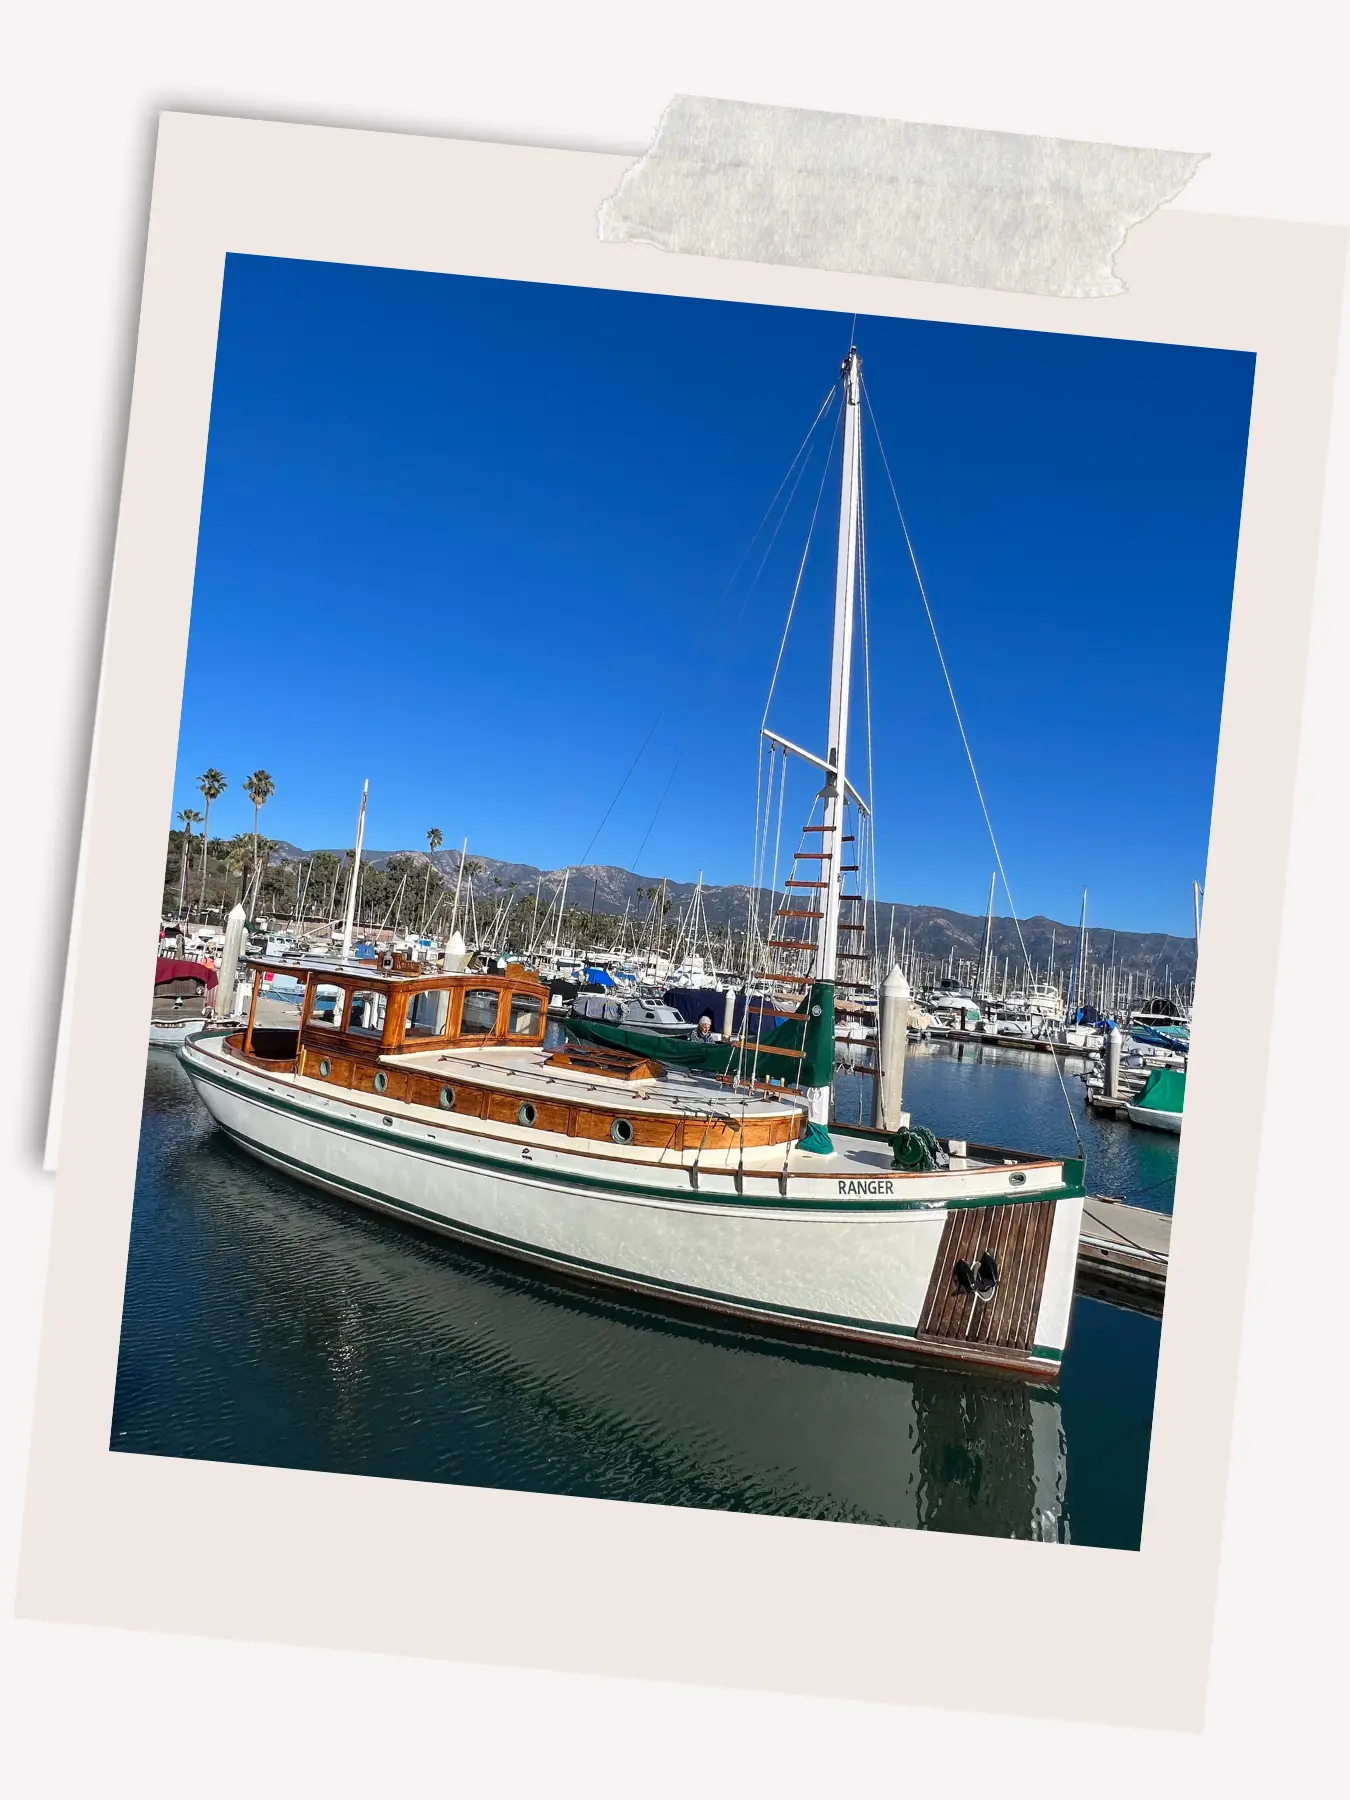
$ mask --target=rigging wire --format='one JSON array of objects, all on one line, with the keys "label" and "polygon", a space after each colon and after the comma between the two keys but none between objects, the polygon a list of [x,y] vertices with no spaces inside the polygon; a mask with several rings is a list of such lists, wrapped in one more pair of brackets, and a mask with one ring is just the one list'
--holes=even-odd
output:
[{"label": "rigging wire", "polygon": [[[978,799],[1028,975],[1034,979],[1034,973],[979,775],[913,545],[867,389],[863,383],[862,390],[922,603]],[[1058,1059],[1052,1058],[1079,1151],[1083,1153],[1083,1143]]]},{"label": "rigging wire", "polygon": [[836,418],[834,430],[823,468],[821,480],[788,610],[762,717],[761,730],[766,726],[801,587],[833,454],[834,445],[838,438],[840,419]]},{"label": "rigging wire", "polygon": [[[688,652],[691,656],[703,646],[711,630],[720,622],[720,611],[790,480],[792,487],[741,605],[736,622],[742,617],[781,529],[810,458],[803,460],[819,423],[835,397],[833,385],[824,399],[755,530],[748,542],[701,633]],[[669,709],[668,704],[661,707],[622,779],[579,861],[583,865],[604,829],[633,773]]]},{"label": "rigging wire", "polygon": [[648,824],[647,829],[628,867],[628,873],[635,873],[636,867],[653,829],[657,818],[668,794],[684,755],[686,744],[680,751]]}]

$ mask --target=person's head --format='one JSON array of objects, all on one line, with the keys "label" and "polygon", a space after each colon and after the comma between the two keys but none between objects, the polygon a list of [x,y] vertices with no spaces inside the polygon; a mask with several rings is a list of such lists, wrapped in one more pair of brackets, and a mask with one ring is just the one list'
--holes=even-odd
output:
[{"label": "person's head", "polygon": [[704,1036],[710,1035],[712,1026],[712,1021],[710,1016],[705,1014],[701,1016],[698,1022],[698,1028],[699,1034]]}]

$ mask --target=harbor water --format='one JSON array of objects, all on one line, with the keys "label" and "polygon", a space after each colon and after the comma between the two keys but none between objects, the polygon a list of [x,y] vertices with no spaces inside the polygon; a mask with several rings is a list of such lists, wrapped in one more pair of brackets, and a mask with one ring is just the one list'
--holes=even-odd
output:
[{"label": "harbor water", "polygon": [[[172,1052],[150,1052],[110,1444],[117,1451],[1137,1549],[1141,1531],[1159,1332],[1157,1320],[1079,1296],[1059,1385],[1042,1391],[1006,1376],[871,1360],[762,1337],[575,1289],[333,1200],[253,1161],[212,1126]],[[1086,1114],[1070,1063],[1071,1122],[1050,1056],[929,1043],[911,1047],[904,1104],[936,1133],[1050,1152],[1074,1151],[1074,1125],[1087,1149],[1090,1190],[1170,1211],[1177,1140]],[[837,1111],[846,1122],[869,1104],[866,1077],[840,1074]]]}]

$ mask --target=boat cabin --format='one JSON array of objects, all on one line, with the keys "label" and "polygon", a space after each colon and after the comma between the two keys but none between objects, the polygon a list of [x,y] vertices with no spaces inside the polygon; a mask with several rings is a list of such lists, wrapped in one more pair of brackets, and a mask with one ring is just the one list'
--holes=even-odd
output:
[{"label": "boat cabin", "polygon": [[733,1154],[795,1143],[806,1123],[805,1103],[779,1093],[716,1103],[685,1077],[671,1084],[664,1063],[633,1051],[572,1042],[544,1053],[549,987],[539,976],[512,962],[501,971],[428,974],[424,968],[386,950],[375,965],[251,957],[253,984],[247,1024],[224,1039],[224,1053],[261,1071],[344,1089],[355,1104],[372,1105],[379,1117],[402,1107],[424,1107],[442,1114],[607,1144],[614,1155],[620,1149]]},{"label": "boat cabin", "polygon": [[517,963],[498,973],[428,974],[424,966],[387,951],[372,964],[356,965],[337,961],[309,962],[266,957],[249,960],[253,985],[247,1025],[228,1040],[228,1047],[246,1060],[276,1070],[329,1078],[335,1064],[371,1063],[400,1052],[507,1046],[520,1048],[541,1046],[546,1026],[548,987]]}]

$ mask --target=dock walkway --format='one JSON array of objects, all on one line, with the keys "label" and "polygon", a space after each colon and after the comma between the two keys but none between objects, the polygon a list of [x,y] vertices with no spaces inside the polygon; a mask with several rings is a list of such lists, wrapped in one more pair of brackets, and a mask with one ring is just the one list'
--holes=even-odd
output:
[{"label": "dock walkway", "polygon": [[1076,1277],[1076,1291],[1092,1298],[1107,1300],[1155,1315],[1161,1314],[1167,1276],[1171,1222],[1169,1215],[1100,1196],[1089,1196],[1085,1202]]}]

